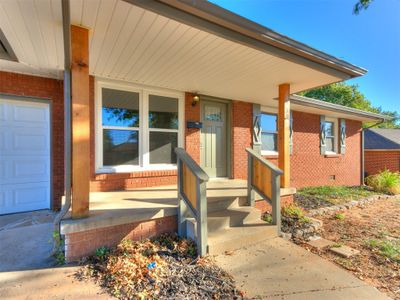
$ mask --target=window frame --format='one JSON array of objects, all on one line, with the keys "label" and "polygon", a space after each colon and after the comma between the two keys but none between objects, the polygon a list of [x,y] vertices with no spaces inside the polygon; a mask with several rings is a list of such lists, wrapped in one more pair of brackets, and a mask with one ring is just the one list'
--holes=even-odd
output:
[{"label": "window frame", "polygon": [[[177,168],[176,164],[150,164],[150,131],[165,132],[176,132],[178,136],[178,147],[184,147],[184,93],[182,92],[135,84],[118,82],[98,79],[96,77],[95,84],[95,173],[122,173],[138,171],[157,170],[173,170]],[[130,92],[134,92],[139,94],[139,127],[102,126],[102,89],[105,88]],[[139,134],[139,165],[127,165],[103,166],[103,129],[134,130],[138,130]],[[149,95],[155,95],[168,97],[178,99],[178,129],[149,128]]]},{"label": "window frame", "polygon": [[[334,154],[332,155],[338,154],[338,129],[339,131],[338,123],[338,119],[336,118],[329,117],[325,116],[325,123],[330,122],[328,123],[333,123],[333,129],[332,127],[333,136],[328,136],[331,138],[333,137],[333,151],[327,150],[325,150],[325,154],[330,155]],[[328,137],[325,132],[325,146],[326,144],[326,140]]]},{"label": "window frame", "polygon": [[[261,150],[261,154],[261,155],[270,156],[278,156],[278,146],[277,144],[277,149],[275,150]],[[264,111],[265,110],[261,111],[261,115],[269,115],[275,116],[277,121],[275,122],[278,122],[278,115],[276,112],[272,112]],[[275,134],[278,140],[278,124],[276,124],[276,131],[264,131],[265,132]],[[262,132],[263,132],[261,125],[261,119],[260,118],[261,135],[262,137]],[[262,142],[261,144],[261,149],[262,149]],[[263,116],[259,117],[261,118]]]}]

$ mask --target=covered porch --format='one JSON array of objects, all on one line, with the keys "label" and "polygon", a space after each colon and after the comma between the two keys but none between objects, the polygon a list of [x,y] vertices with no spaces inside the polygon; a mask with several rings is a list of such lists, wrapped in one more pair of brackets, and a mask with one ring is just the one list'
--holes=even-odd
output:
[{"label": "covered porch", "polygon": [[[206,1],[195,3],[191,1],[148,0],[72,1],[64,0],[40,4],[40,10],[33,1],[22,7],[12,2],[3,5],[4,12],[13,19],[13,24],[5,17],[0,19],[1,27],[20,61],[0,61],[2,69],[63,79],[64,105],[65,203],[62,210],[61,233],[66,235],[67,257],[77,258],[77,253],[87,253],[97,243],[109,244],[128,234],[132,238],[141,238],[153,228],[172,231],[178,229],[180,220],[193,221],[176,208],[192,203],[199,201],[209,208],[233,200],[235,206],[244,206],[240,201],[245,200],[253,221],[261,217],[252,209],[257,205],[254,190],[266,196],[276,205],[275,212],[279,211],[281,188],[290,189],[290,94],[361,75],[366,71],[236,15]],[[184,177],[174,155],[175,148],[182,148],[197,167],[190,170],[194,175],[197,168],[208,170],[203,154],[209,152],[213,167],[207,177],[225,177],[229,180],[202,182],[202,195],[196,178],[193,184],[195,201],[174,187],[150,187],[166,183],[165,173],[175,182]],[[250,159],[246,149],[259,153],[261,145],[260,113],[263,106],[277,109],[278,168],[260,158]],[[202,142],[206,121],[212,122],[211,146],[221,140],[216,137],[220,120],[203,118],[203,102],[210,99],[226,105],[225,113],[211,114],[226,117],[224,130],[226,143],[219,154]],[[117,131],[118,135],[126,134],[128,142],[115,141],[113,149],[130,154],[127,160],[115,165],[109,162],[121,157],[116,150],[111,160],[105,160],[106,150],[109,145],[108,131]],[[122,118],[107,124],[104,111],[109,108],[126,111]],[[153,112],[172,116],[167,125],[155,126],[150,122]],[[118,91],[112,105],[102,99],[106,88]],[[220,176],[213,166],[224,158],[227,170]],[[164,146],[169,149],[159,164],[156,156]],[[93,193],[93,190],[107,190],[130,189],[127,191]],[[149,173],[158,179],[140,182]],[[202,229],[207,228],[207,217],[194,220],[204,222]],[[227,225],[231,218],[225,216],[219,224]],[[26,51],[19,41],[24,41],[32,51]],[[171,98],[176,105],[172,109],[166,104]],[[164,141],[160,147],[157,143],[160,135]],[[43,39],[44,32],[53,39]],[[203,210],[204,217],[213,211]],[[152,98],[156,104],[156,108],[151,108]]]},{"label": "covered porch", "polygon": [[[61,234],[66,235],[66,249],[70,249],[72,255],[66,254],[67,258],[71,261],[91,253],[96,249],[102,246],[113,246],[119,243],[123,238],[141,239],[165,232],[178,231],[178,220],[179,206],[177,185],[168,185],[119,191],[101,192],[90,193],[90,212],[88,217],[81,219],[72,219],[70,211],[61,223]],[[248,185],[246,180],[236,179],[216,179],[208,182],[206,195],[209,224],[208,229],[212,243],[216,244],[221,237],[217,231],[223,229],[225,233],[229,232],[228,228],[237,227],[237,229],[247,222],[247,230],[251,226],[260,227],[260,222],[251,223],[255,221],[260,221],[262,212],[271,209],[259,194],[255,195],[255,206],[258,210],[252,210],[248,208],[240,209],[247,206]],[[294,191],[290,189],[281,189],[281,202],[290,202]],[[264,238],[276,236],[276,226],[270,225],[262,233],[267,233]],[[244,242],[236,230],[232,230],[232,234],[238,235],[236,241]],[[246,243],[250,244],[258,241],[249,239]],[[86,240],[84,245],[82,239]]]}]

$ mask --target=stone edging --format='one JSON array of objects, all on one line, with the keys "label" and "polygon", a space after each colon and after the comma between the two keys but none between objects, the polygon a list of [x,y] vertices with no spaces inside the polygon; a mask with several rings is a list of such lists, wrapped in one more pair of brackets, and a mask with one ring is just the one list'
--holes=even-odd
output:
[{"label": "stone edging", "polygon": [[332,206],[309,210],[306,214],[308,216],[312,217],[321,215],[328,214],[342,210],[350,209],[355,206],[360,206],[372,203],[379,200],[385,200],[394,198],[398,197],[396,195],[392,196],[388,195],[376,195],[358,200],[354,200],[340,205],[336,205]]}]

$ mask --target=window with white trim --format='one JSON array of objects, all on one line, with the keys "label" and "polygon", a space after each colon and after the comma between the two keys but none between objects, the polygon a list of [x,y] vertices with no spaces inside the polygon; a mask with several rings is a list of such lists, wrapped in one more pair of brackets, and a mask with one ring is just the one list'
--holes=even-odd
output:
[{"label": "window with white trim", "polygon": [[332,153],[337,153],[338,149],[338,123],[337,119],[331,118],[325,118],[325,145],[326,152],[327,154]]},{"label": "window with white trim", "polygon": [[261,141],[262,143],[261,148],[262,154],[266,155],[270,154],[274,155],[277,154],[277,137],[278,133],[277,128],[277,114],[263,113],[261,115]]},{"label": "window with white trim", "polygon": [[98,172],[126,172],[152,169],[156,170],[176,168],[176,157],[174,149],[183,145],[183,118],[184,100],[183,93],[177,93],[155,89],[139,88],[109,83],[98,82],[97,94],[96,135],[96,168]]}]

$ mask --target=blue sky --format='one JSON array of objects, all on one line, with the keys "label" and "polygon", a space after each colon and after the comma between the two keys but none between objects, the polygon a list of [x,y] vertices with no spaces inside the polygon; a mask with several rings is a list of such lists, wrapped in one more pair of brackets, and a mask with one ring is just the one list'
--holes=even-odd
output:
[{"label": "blue sky", "polygon": [[367,69],[368,73],[362,77],[347,82],[353,84],[358,84],[361,90],[374,106],[380,106],[385,110],[400,111],[400,0],[375,0],[367,10],[363,11],[358,15],[353,15],[352,10],[356,0],[212,0],[212,2],[280,33],[288,36],[315,48]]}]

